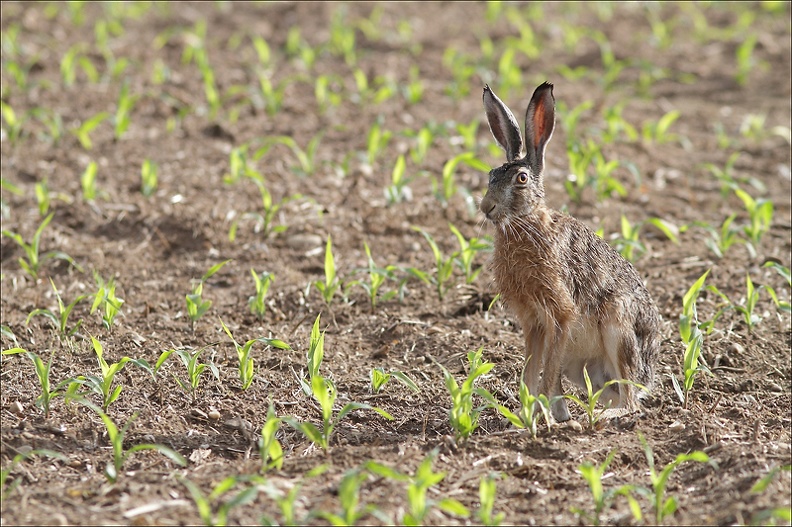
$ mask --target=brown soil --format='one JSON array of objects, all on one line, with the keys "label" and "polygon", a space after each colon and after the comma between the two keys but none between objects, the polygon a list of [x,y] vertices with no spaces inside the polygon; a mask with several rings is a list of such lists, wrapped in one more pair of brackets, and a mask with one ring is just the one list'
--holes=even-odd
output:
[{"label": "brown soil", "polygon": [[[682,410],[670,379],[680,375],[682,352],[677,323],[685,290],[708,268],[708,282],[739,303],[745,295],[745,273],[789,302],[788,283],[763,262],[790,264],[790,147],[786,139],[766,131],[790,125],[790,12],[772,13],[758,7],[661,5],[656,13],[673,32],[667,47],[658,46],[650,31],[647,5],[617,4],[608,9],[566,4],[521,8],[542,50],[536,58],[518,54],[523,88],[499,95],[520,115],[534,86],[546,79],[554,82],[556,99],[571,108],[591,99],[595,108],[583,114],[578,130],[595,139],[604,127],[600,109],[625,101],[624,118],[638,128],[675,108],[682,114],[670,130],[679,137],[666,143],[622,140],[602,146],[605,156],[634,164],[638,178],[622,167],[615,172],[628,195],[571,202],[564,190],[566,129],[560,122],[548,150],[547,200],[606,233],[618,232],[622,213],[634,223],[653,217],[689,227],[675,244],[648,227],[641,232],[648,251],[635,262],[663,315],[662,356],[655,387],[641,414],[589,431],[583,411],[570,408],[581,426],[556,426],[532,439],[488,409],[468,442],[455,442],[448,418],[450,402],[437,361],[464,379],[467,353],[482,346],[495,369],[478,383],[514,410],[522,355],[522,334],[506,309],[485,310],[495,294],[485,273],[469,286],[456,285],[441,302],[432,287],[408,280],[404,298],[385,301],[372,311],[363,288],[354,287],[327,306],[309,282],[323,279],[324,240],[331,234],[338,273],[345,283],[366,264],[365,241],[379,264],[432,270],[433,256],[414,224],[431,233],[446,254],[456,246],[449,221],[467,236],[484,236],[491,228],[469,212],[461,192],[443,207],[431,190],[446,161],[463,150],[451,133],[438,136],[420,165],[407,161],[413,200],[387,206],[383,192],[397,156],[414,142],[404,134],[429,124],[483,120],[479,88],[486,82],[498,87],[497,62],[506,40],[520,37],[516,21],[489,22],[484,4],[381,4],[380,40],[357,29],[357,63],[370,80],[381,75],[406,88],[414,67],[425,88],[421,101],[410,105],[401,91],[381,104],[360,102],[351,69],[339,55],[324,50],[310,71],[283,51],[292,26],[314,46],[329,41],[332,16],[341,9],[352,24],[372,15],[373,4],[169,4],[122,18],[123,33],[109,39],[114,55],[131,61],[121,80],[111,78],[92,29],[111,9],[92,3],[77,26],[64,5],[2,3],[3,100],[20,116],[37,107],[57,112],[67,130],[101,111],[113,114],[124,77],[139,95],[127,133],[115,141],[110,119],[96,128],[88,151],[67,131],[57,144],[45,138],[46,128],[31,118],[16,143],[3,130],[2,178],[24,191],[20,196],[3,187],[3,228],[31,238],[41,220],[34,195],[34,183],[47,180],[55,215],[42,237],[42,251],[65,250],[84,270],[50,259],[34,281],[17,264],[22,251],[10,237],[2,237],[2,321],[25,349],[53,359],[52,382],[99,371],[88,335],[99,338],[111,363],[125,356],[153,361],[167,348],[204,348],[219,370],[219,381],[207,369],[193,397],[172,380],[186,371],[174,354],[156,380],[130,363],[117,377],[124,390],[107,412],[120,425],[138,412],[124,446],[153,441],[172,447],[191,461],[182,469],[155,452],[132,454],[114,486],[101,473],[112,456],[104,426],[90,409],[55,398],[48,418],[34,405],[40,389],[30,360],[20,354],[2,360],[2,467],[10,467],[14,455],[43,447],[66,455],[66,462],[35,456],[10,470],[18,485],[2,502],[3,524],[193,524],[202,521],[180,478],[193,480],[206,493],[227,476],[255,474],[261,465],[255,442],[271,400],[277,414],[320,423],[319,407],[299,390],[312,323],[319,312],[326,335],[323,374],[334,379],[341,405],[352,400],[376,405],[395,416],[390,422],[370,411],[356,411],[340,422],[327,455],[285,423],[278,435],[285,452],[283,467],[265,476],[280,491],[302,484],[295,506],[298,522],[311,511],[340,511],[337,486],[344,473],[372,459],[410,474],[435,447],[440,450],[433,469],[447,473],[430,499],[455,498],[476,512],[480,477],[498,471],[496,506],[509,524],[567,524],[592,521],[572,510],[593,511],[591,493],[576,469],[585,461],[599,463],[616,450],[604,487],[649,486],[648,467],[637,432],[643,433],[662,467],[681,453],[704,449],[714,464],[683,463],[670,478],[666,492],[680,503],[669,524],[729,524],[767,521],[766,510],[791,507],[790,473],[782,473],[760,494],[750,488],[773,468],[790,463],[790,320],[763,289],[755,311],[763,320],[750,330],[739,313],[728,309],[705,340],[704,355],[713,373],[697,378],[688,410]],[[736,150],[735,177],[757,179],[775,206],[773,223],[753,256],[739,243],[720,260],[703,244],[707,234],[693,222],[719,224],[734,211],[737,226],[748,222],[739,199],[725,196],[704,163],[722,167]],[[260,209],[258,190],[250,180],[224,184],[231,148],[251,142],[251,154],[267,136],[286,135],[303,145],[322,132],[313,176],[299,176],[292,151],[278,144],[255,164],[276,200],[299,193],[276,217],[289,230],[265,238],[243,214]],[[66,301],[96,291],[92,273],[116,278],[124,312],[109,331],[86,299],[73,312],[69,323],[85,319],[75,338],[62,341],[46,317],[25,318],[35,308],[56,308],[50,277]],[[199,68],[181,60],[187,38],[177,33],[158,49],[154,40],[169,29],[188,28],[206,22],[208,55],[224,104],[217,117],[209,115]],[[248,35],[261,35],[272,47],[274,83],[291,79],[280,110],[273,115],[229,93],[235,85],[259,96],[256,55]],[[398,522],[407,507],[406,484],[372,475],[361,486],[361,497]],[[566,24],[604,32],[618,60],[631,61],[611,89],[603,90],[601,52],[590,37],[568,48]],[[241,391],[235,352],[218,319],[241,341],[265,336],[284,339],[290,352],[255,344],[252,354],[258,373],[249,389]],[[453,78],[442,57],[449,45],[482,61],[469,92],[452,99],[445,90]],[[184,302],[192,281],[224,259],[232,259],[203,289],[213,305],[192,331]],[[74,86],[64,86],[59,67],[64,52],[80,41],[102,77],[92,84],[80,69]],[[261,492],[250,503],[231,509],[230,523],[255,524],[265,515],[283,521],[275,500]],[[250,268],[275,274],[262,321],[249,314]],[[692,9],[724,32],[738,24],[741,11],[756,14],[749,27],[719,40],[698,40]],[[759,35],[753,57],[758,62],[744,86],[736,82],[735,50],[747,33]],[[364,165],[367,132],[378,117],[394,137],[372,168]],[[315,77],[337,74],[342,103],[321,114],[314,95]],[[418,394],[392,380],[377,396],[369,392],[369,372],[376,367],[404,372],[419,384]],[[5,66],[11,58],[5,35],[18,27],[18,53],[29,67],[28,87],[19,88]],[[140,166],[147,157],[159,165],[159,189],[148,199],[140,193]],[[98,162],[98,200],[83,201],[79,178],[90,160]],[[456,182],[477,197],[486,189],[486,174],[460,165]],[[601,515],[605,523],[634,523],[626,500],[618,497]],[[748,114],[765,115],[764,134],[744,137],[738,130]],[[490,164],[502,162],[487,149],[493,140],[482,122],[475,151]],[[712,317],[723,301],[709,291],[698,300],[701,320]],[[665,75],[640,92],[641,59]],[[557,73],[559,66],[591,68],[592,74],[572,81]],[[496,47],[492,59],[484,58],[477,42],[488,36]],[[434,511],[425,521],[434,524],[466,522]],[[156,63],[170,72],[162,85],[151,80]],[[647,498],[638,497],[647,523],[655,521]],[[234,242],[227,237],[233,218],[241,219]],[[734,143],[718,144],[718,125]],[[329,468],[316,478],[306,474],[323,463]],[[17,345],[4,333],[3,350]],[[228,115],[238,102],[238,119]]]}]

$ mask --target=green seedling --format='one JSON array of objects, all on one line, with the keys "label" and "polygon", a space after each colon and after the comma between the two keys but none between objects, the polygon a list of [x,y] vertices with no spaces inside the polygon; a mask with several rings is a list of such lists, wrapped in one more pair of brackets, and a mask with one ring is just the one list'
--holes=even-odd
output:
[{"label": "green seedling", "polygon": [[681,115],[678,110],[672,110],[665,114],[656,121],[649,121],[645,122],[642,128],[642,137],[645,143],[651,144],[652,143],[660,144],[667,143],[676,139],[677,135],[669,132],[670,127]]},{"label": "green seedling", "polygon": [[700,328],[698,318],[696,302],[699,294],[711,269],[700,276],[697,280],[688,290],[683,298],[683,307],[679,322],[680,337],[684,343],[689,343],[692,338],[694,330]]},{"label": "green seedling", "polygon": [[759,314],[755,312],[756,305],[759,299],[760,291],[766,286],[755,287],[751,279],[749,274],[746,273],[746,292],[743,302],[739,303],[734,302],[728,298],[725,294],[721,292],[714,286],[708,286],[707,289],[717,294],[732,308],[739,312],[742,315],[750,333],[754,326],[761,322],[762,318]]},{"label": "green seedling", "polygon": [[106,329],[110,329],[113,325],[116,315],[121,314],[121,308],[124,303],[123,299],[117,297],[115,292],[116,288],[115,278],[111,277],[109,281],[105,282],[98,273],[94,270],[94,278],[98,288],[96,292],[93,296],[94,300],[90,312],[92,315],[101,305],[102,309],[102,318],[103,324]]},{"label": "green seedling", "polygon": [[[456,194],[457,190],[455,179],[455,173],[456,169],[459,164],[464,164],[478,171],[488,172],[491,167],[481,160],[472,152],[465,152],[455,156],[446,162],[443,167],[440,193],[436,187],[434,192],[443,205],[447,205],[452,197]],[[437,187],[436,181],[434,184]]]},{"label": "green seedling", "polygon": [[[775,303],[779,310],[789,313],[792,312],[792,307],[789,301],[780,300],[775,291],[770,285],[764,285],[764,287]],[[763,267],[773,267],[778,273],[781,276],[787,281],[788,287],[792,287],[792,281],[790,278],[790,269],[775,262],[769,261],[764,264]]]},{"label": "green seedling", "polygon": [[668,222],[659,218],[649,218],[633,225],[629,221],[623,214],[621,217],[621,237],[614,242],[615,248],[628,260],[632,262],[636,260],[646,253],[647,249],[646,245],[640,240],[640,233],[644,225],[652,225],[665,235],[673,244],[678,244],[677,234],[678,230],[675,226]]},{"label": "green seedling", "polygon": [[341,508],[340,514],[323,511],[317,512],[317,516],[327,521],[334,526],[354,526],[362,519],[373,514],[386,524],[393,523],[378,511],[376,506],[372,504],[361,505],[360,500],[360,486],[369,478],[369,474],[365,472],[359,467],[346,472],[338,486],[337,493]]},{"label": "green seedling", "polygon": [[458,50],[456,46],[448,45],[445,50],[442,61],[444,66],[451,71],[452,80],[447,85],[444,89],[444,93],[455,101],[461,100],[465,98],[470,94],[471,88],[471,80],[476,72],[476,66],[470,63],[472,59]]},{"label": "green seedling", "polygon": [[145,159],[141,168],[141,191],[144,196],[149,197],[156,191],[158,183],[158,168],[157,164],[148,159]]},{"label": "green seedling", "polygon": [[481,477],[479,487],[479,507],[477,514],[479,521],[486,526],[499,526],[505,517],[505,513],[501,512],[493,515],[495,502],[496,490],[496,479],[501,478],[500,474],[489,473],[486,477]]},{"label": "green seedling", "polygon": [[[750,525],[788,525],[792,520],[792,513],[789,506],[781,506],[761,510],[752,515]],[[787,464],[780,467],[776,466],[771,469],[768,474],[763,477],[752,486],[750,490],[752,494],[760,494],[764,492],[779,472],[792,472],[792,465]]]},{"label": "green seedling", "polygon": [[77,71],[78,67],[82,69],[89,82],[94,83],[98,82],[99,78],[98,72],[89,57],[83,54],[84,42],[73,46],[66,52],[61,60],[60,69],[64,84],[68,87],[74,85],[77,75]]},{"label": "green seedling", "polygon": [[155,383],[158,381],[159,371],[172,354],[176,352],[176,349],[172,348],[167,350],[162,351],[155,362],[154,366],[152,366],[144,359],[131,359],[130,362],[132,362],[150,374]]},{"label": "green seedling", "polygon": [[368,261],[368,267],[360,271],[367,271],[369,279],[368,282],[361,280],[353,280],[345,286],[349,288],[357,285],[363,288],[368,295],[372,312],[376,309],[378,302],[383,301],[387,301],[398,295],[402,288],[403,282],[400,284],[399,291],[395,290],[386,291],[380,294],[380,290],[387,280],[394,279],[397,266],[390,265],[383,268],[377,267],[372,257],[368,244],[364,242],[364,247]]},{"label": "green seedling", "polygon": [[616,450],[612,450],[601,465],[596,465],[586,462],[578,466],[578,471],[587,483],[591,492],[594,503],[594,513],[590,514],[578,508],[573,508],[572,511],[596,525],[600,525],[600,516],[616,495],[622,495],[627,498],[633,517],[639,522],[642,517],[640,506],[631,493],[636,489],[631,484],[607,490],[603,488],[602,481],[606,475],[607,468],[615,457]]},{"label": "green seedling", "polygon": [[410,181],[404,176],[406,165],[404,155],[399,155],[392,171],[392,180],[391,185],[385,188],[384,193],[388,204],[391,205],[405,201],[410,201],[412,197],[412,191],[407,185]]},{"label": "green seedling", "polygon": [[185,382],[174,374],[174,378],[181,389],[190,394],[194,403],[196,396],[196,392],[200,382],[201,376],[208,365],[215,378],[219,381],[220,377],[219,370],[212,360],[208,363],[200,363],[199,358],[202,352],[208,348],[208,345],[192,353],[185,349],[176,350],[177,355],[181,360],[187,371],[187,379]]},{"label": "green seedling", "polygon": [[102,400],[102,409],[106,410],[114,402],[118,399],[123,388],[121,384],[113,386],[116,374],[120,372],[131,359],[128,357],[123,357],[116,363],[108,364],[103,355],[103,348],[100,342],[95,337],[91,336],[91,342],[100,366],[101,376],[91,375],[76,377],[72,390],[78,385],[86,386],[89,390],[78,395],[82,396],[87,393],[92,392],[100,396]]},{"label": "green seedling", "polygon": [[751,73],[757,62],[752,55],[758,39],[756,34],[752,33],[742,39],[742,41],[735,51],[735,56],[737,64],[737,72],[735,75],[735,79],[740,86],[744,86],[751,77]]},{"label": "green seedling", "polygon": [[299,26],[293,26],[287,34],[285,49],[287,56],[298,58],[305,70],[309,71],[313,70],[314,64],[320,53],[321,49],[314,49],[300,34]]},{"label": "green seedling", "polygon": [[83,199],[87,201],[94,200],[97,194],[96,187],[96,177],[98,169],[98,165],[95,161],[91,161],[81,176],[81,183]]},{"label": "green seedling", "polygon": [[51,285],[55,294],[58,305],[58,309],[57,314],[48,309],[39,308],[30,312],[26,320],[26,326],[33,317],[41,315],[52,321],[54,325],[58,330],[60,339],[73,336],[79,329],[82,324],[82,318],[77,322],[71,330],[68,329],[68,319],[72,311],[76,305],[87,297],[87,295],[81,295],[76,298],[69,304],[65,305],[60,294],[51,278],[50,279]]},{"label": "green seedling", "polygon": [[146,450],[155,450],[178,465],[183,467],[187,465],[187,461],[181,454],[170,448],[160,444],[152,444],[148,443],[136,444],[125,451],[123,446],[126,433],[131,425],[138,415],[137,411],[120,430],[110,417],[100,408],[85,400],[79,401],[97,413],[102,420],[107,430],[107,435],[112,447],[113,453],[112,462],[108,462],[103,472],[109,483],[113,484],[117,482],[124,464],[135,452]]},{"label": "green seedling", "polygon": [[68,457],[58,452],[46,449],[37,449],[16,454],[8,465],[0,471],[0,502],[4,502],[22,482],[22,477],[19,477],[10,482],[9,481],[11,474],[16,468],[21,463],[27,459],[36,456],[43,456],[67,462]]},{"label": "green seedling", "polygon": [[202,296],[204,284],[225,265],[232,260],[228,259],[213,266],[197,281],[193,281],[192,289],[191,293],[186,295],[187,314],[191,322],[191,327],[194,332],[196,323],[208,310],[212,304],[212,300],[204,300]]},{"label": "green seedling", "polygon": [[[336,274],[335,262],[332,250],[332,240],[330,235],[328,235],[325,254],[324,265],[325,277],[324,281],[319,280],[312,282],[313,285],[319,290],[322,298],[329,307],[336,293],[341,287],[341,283]],[[311,283],[309,283],[310,288]]]},{"label": "green seedling", "polygon": [[321,313],[319,314],[313,323],[309,341],[309,348],[307,354],[307,362],[309,377],[308,383],[301,379],[300,383],[306,396],[311,396],[311,380],[315,377],[320,375],[319,371],[324,358],[324,340],[325,334],[319,330]]},{"label": "green seedling", "polygon": [[343,57],[348,67],[352,67],[357,63],[355,30],[353,26],[347,24],[347,14],[345,6],[342,5],[334,11],[331,21],[330,30],[329,51],[336,56]]},{"label": "green seedling", "polygon": [[761,198],[756,200],[747,193],[741,189],[737,188],[733,191],[740,198],[744,205],[745,210],[748,214],[751,222],[743,227],[743,231],[747,238],[746,245],[753,259],[757,256],[756,249],[760,243],[763,236],[770,228],[772,223],[774,209],[773,202],[770,200]]},{"label": "green seedling", "polygon": [[683,360],[683,370],[684,380],[681,387],[675,375],[671,375],[672,383],[675,391],[685,409],[688,408],[689,395],[692,390],[695,378],[700,372],[711,373],[702,356],[701,350],[703,345],[703,335],[699,329],[694,326],[689,340],[686,344],[686,348]]},{"label": "green seedling", "polygon": [[283,145],[290,149],[299,162],[299,167],[293,167],[293,171],[299,175],[305,177],[313,175],[317,168],[315,159],[317,150],[323,134],[320,132],[311,139],[304,150],[298,145],[294,139],[288,136],[279,136],[268,138],[263,146],[256,151],[253,159],[258,160],[269,152],[274,145]]},{"label": "green seedling", "polygon": [[665,499],[666,486],[671,475],[678,466],[689,461],[708,463],[716,467],[715,463],[703,451],[695,451],[688,454],[679,454],[673,461],[669,463],[659,471],[656,470],[653,451],[642,434],[638,431],[638,436],[641,442],[649,465],[652,489],[636,488],[637,491],[650,499],[655,515],[656,525],[662,524],[665,518],[673,515],[678,506],[676,498],[672,496]]},{"label": "green seedling", "polygon": [[419,68],[416,66],[411,66],[409,74],[410,80],[402,89],[406,101],[411,105],[419,103],[423,97],[424,89],[423,84],[420,78]]},{"label": "green seedling", "polygon": [[[253,179],[259,190],[261,197],[261,212],[251,212],[243,214],[242,217],[253,219],[255,223],[254,232],[258,234],[261,233],[265,239],[273,235],[284,232],[288,229],[288,225],[276,223],[276,219],[281,209],[289,202],[302,199],[302,195],[298,194],[282,198],[278,201],[273,200],[272,196],[265,184],[263,179]],[[229,241],[235,241],[238,225],[238,221],[234,220],[229,231]]]},{"label": "green seedling", "polygon": [[259,453],[262,461],[261,472],[263,473],[272,468],[279,470],[283,467],[283,450],[281,445],[276,436],[281,424],[281,420],[275,413],[272,403],[270,403],[267,412],[267,418],[262,428],[261,435],[259,442]]},{"label": "green seedling", "polygon": [[715,228],[708,223],[696,221],[695,225],[705,230],[710,236],[704,240],[705,245],[715,254],[717,258],[723,258],[730,247],[737,243],[743,243],[743,240],[737,236],[742,230],[732,225],[735,218],[737,217],[737,213],[733,213],[723,221],[719,229]]},{"label": "green seedling", "polygon": [[484,398],[492,408],[496,410],[518,428],[529,430],[533,439],[537,438],[539,419],[543,416],[548,430],[550,430],[550,414],[551,402],[546,395],[542,394],[537,395],[531,394],[526,384],[521,380],[519,392],[519,397],[521,405],[519,413],[515,414],[509,410],[506,406],[500,404],[491,393],[483,389],[479,389],[475,392]]},{"label": "green seedling", "polygon": [[470,514],[467,508],[458,501],[451,498],[444,498],[436,501],[428,498],[428,492],[445,478],[446,472],[433,472],[432,465],[438,454],[438,449],[434,448],[416,469],[415,474],[411,476],[371,460],[365,465],[368,470],[377,475],[390,479],[407,483],[408,511],[403,515],[401,523],[406,526],[416,526],[425,524],[429,513],[436,507],[448,514],[463,518],[468,518]]},{"label": "green seedling", "polygon": [[34,190],[40,216],[46,216],[50,208],[50,192],[46,180],[43,180],[35,183]]},{"label": "green seedling", "polygon": [[429,285],[434,285],[441,301],[452,284],[447,283],[453,278],[453,267],[458,254],[456,251],[446,258],[444,257],[437,244],[431,236],[419,227],[413,225],[412,230],[421,233],[429,244],[435,259],[435,268],[433,276],[414,267],[407,269],[409,273]]},{"label": "green seedling", "polygon": [[580,141],[580,137],[577,130],[581,118],[584,113],[593,108],[594,104],[593,100],[587,100],[570,110],[564,101],[558,102],[558,113],[562,124],[567,134],[567,150],[569,151],[574,145]]},{"label": "green seedling", "polygon": [[585,401],[573,394],[566,394],[563,397],[574,402],[584,410],[588,418],[589,428],[594,429],[599,420],[603,414],[604,410],[600,412],[596,412],[596,405],[602,395],[610,386],[624,384],[629,385],[640,390],[649,391],[646,387],[638,383],[624,379],[613,379],[605,382],[601,388],[594,393],[592,384],[585,365],[583,371],[584,380],[586,385],[587,400]]},{"label": "green seedling", "polygon": [[474,151],[477,146],[477,134],[481,123],[479,119],[474,119],[469,123],[456,123],[456,130],[462,140],[463,147],[468,151]]},{"label": "green seedling", "polygon": [[252,43],[255,50],[261,66],[268,68],[272,65],[272,53],[269,45],[263,37],[255,34],[251,36]]},{"label": "green seedling", "polygon": [[264,73],[259,73],[258,77],[259,81],[260,95],[263,99],[263,106],[268,116],[275,116],[282,107],[285,93],[290,81],[286,80],[274,85],[269,75]]},{"label": "green seedling", "polygon": [[238,182],[244,177],[249,177],[254,180],[263,180],[263,176],[256,170],[252,167],[247,158],[248,154],[248,145],[232,148],[229,154],[229,173],[225,174],[223,178],[224,183],[229,184],[234,184]]},{"label": "green seedling", "polygon": [[325,114],[329,108],[339,106],[343,101],[343,97],[342,88],[343,84],[342,79],[335,75],[320,75],[315,79],[314,92],[316,101],[319,108],[320,114]]},{"label": "green seedling", "polygon": [[223,329],[232,341],[238,356],[238,370],[242,389],[245,390],[250,387],[256,373],[253,360],[250,356],[251,349],[256,342],[260,342],[268,346],[283,350],[291,350],[290,346],[286,343],[278,339],[271,339],[262,337],[246,341],[245,345],[240,345],[234,338],[230,331],[221,319],[220,321]]},{"label": "green seedling", "polygon": [[571,174],[565,182],[565,187],[569,196],[578,203],[582,200],[584,190],[589,187],[593,189],[597,198],[601,200],[615,195],[626,196],[626,188],[613,176],[613,172],[620,166],[619,161],[615,160],[606,161],[599,146],[593,140],[589,139],[585,143],[581,141],[575,141],[567,149]]},{"label": "green seedling", "polygon": [[339,423],[352,411],[364,409],[373,410],[388,420],[393,420],[392,416],[382,409],[362,403],[350,402],[343,406],[334,416],[333,409],[338,394],[334,384],[318,374],[311,378],[310,384],[311,394],[320,407],[322,415],[322,429],[309,422],[301,422],[292,417],[282,417],[283,421],[302,433],[308,439],[321,447],[325,452],[329,451],[332,435]]},{"label": "green seedling", "polygon": [[373,167],[377,159],[386,148],[392,136],[392,132],[387,130],[383,130],[383,124],[382,117],[379,116],[369,130],[367,137],[367,154],[368,164]]},{"label": "green seedling", "polygon": [[711,163],[706,163],[702,166],[706,169],[719,181],[721,196],[725,199],[733,191],[739,188],[739,183],[746,183],[751,185],[760,192],[765,192],[766,188],[764,184],[758,179],[753,177],[737,177],[734,173],[734,166],[740,155],[740,152],[734,152],[728,158],[723,168]]},{"label": "green seedling", "polygon": [[[10,217],[10,208],[8,203],[5,199],[7,195],[11,195],[20,196],[24,195],[24,191],[19,187],[11,183],[7,180],[3,178],[0,178],[0,188],[3,192],[0,192],[0,214],[4,220]],[[4,231],[3,235],[5,235]]]},{"label": "green seedling", "polygon": [[106,112],[101,112],[84,121],[77,127],[71,129],[70,132],[77,138],[81,145],[86,150],[90,150],[93,145],[90,135],[97,126],[110,117],[110,114]]},{"label": "green seedling", "polygon": [[380,366],[371,370],[370,374],[371,388],[371,392],[375,394],[379,393],[385,385],[389,382],[392,377],[417,394],[420,390],[413,380],[408,377],[404,372],[393,370],[387,373]]},{"label": "green seedling", "polygon": [[491,249],[491,245],[477,238],[473,237],[467,240],[454,225],[449,223],[449,227],[457,239],[459,246],[457,253],[456,263],[465,275],[465,283],[470,284],[474,282],[483,269],[483,265],[475,268],[473,262],[475,257],[479,252]]},{"label": "green seedling", "polygon": [[195,483],[185,478],[178,479],[187,489],[198,510],[199,515],[204,525],[208,527],[217,526],[224,526],[228,524],[228,517],[231,510],[236,507],[252,502],[257,496],[260,489],[257,485],[250,486],[240,491],[229,500],[217,503],[220,498],[239,484],[250,478],[236,475],[227,477],[214,486],[209,495],[205,495]]},{"label": "green seedling", "polygon": [[78,270],[82,271],[81,267],[67,254],[61,251],[50,251],[42,255],[39,254],[40,240],[43,231],[50,222],[54,216],[54,211],[44,219],[37,229],[30,243],[25,242],[21,235],[17,233],[3,229],[2,235],[14,240],[24,252],[26,255],[18,259],[21,268],[33,279],[37,281],[41,265],[48,260],[53,259],[60,259],[66,261]]},{"label": "green seedling", "polygon": [[23,130],[23,124],[26,119],[18,117],[16,113],[10,105],[3,101],[0,101],[0,112],[6,125],[4,129],[11,144],[16,144],[22,136]]},{"label": "green seedling", "polygon": [[116,112],[113,119],[114,123],[114,132],[116,140],[120,140],[129,127],[130,121],[130,115],[133,108],[140,96],[138,95],[130,95],[129,90],[129,85],[126,81],[122,86],[117,105]]},{"label": "green seedling", "polygon": [[479,348],[476,352],[468,352],[467,356],[470,370],[467,377],[460,386],[449,371],[444,366],[434,361],[442,370],[446,386],[451,396],[452,405],[449,414],[449,420],[457,440],[465,440],[478,428],[478,420],[484,407],[473,408],[473,396],[476,392],[474,384],[477,379],[486,374],[494,367],[494,363],[490,363],[482,358],[483,348]]},{"label": "green seedling", "polygon": [[380,76],[376,77],[373,82],[369,82],[369,78],[362,69],[356,68],[353,72],[353,77],[358,91],[350,97],[355,103],[362,104],[377,105],[393,97],[397,91],[397,85],[392,81]]},{"label": "green seedling", "polygon": [[[306,525],[316,513],[310,512],[304,517],[299,520],[296,516],[296,509],[295,504],[300,491],[302,488],[302,483],[291,486],[288,492],[284,492],[277,488],[269,481],[263,481],[259,475],[251,478],[258,483],[260,490],[266,493],[269,497],[275,501],[280,511],[282,517],[282,521],[279,525],[273,518],[265,515],[261,517],[260,524],[267,526],[276,526],[280,525],[289,526]],[[309,478],[318,476],[326,472],[329,467],[329,464],[322,464],[310,470],[304,477]]]},{"label": "green seedling", "polygon": [[50,376],[52,364],[54,356],[54,349],[50,356],[49,361],[45,364],[39,356],[22,348],[17,347],[2,351],[2,356],[24,353],[32,362],[34,366],[41,390],[40,394],[36,399],[35,403],[44,413],[46,418],[49,417],[51,401],[57,396],[64,394],[67,387],[75,380],[70,378],[60,382],[53,388],[50,381]]},{"label": "green seedling", "polygon": [[434,141],[435,133],[431,126],[428,125],[421,128],[418,132],[408,129],[401,132],[403,136],[413,139],[413,144],[410,149],[410,157],[415,165],[419,165],[423,163],[430,147],[431,147]]},{"label": "green seedling", "polygon": [[265,298],[270,286],[275,278],[273,274],[265,272],[258,274],[251,267],[251,274],[254,280],[256,293],[248,299],[248,303],[251,313],[255,315],[259,320],[263,319],[266,312]]},{"label": "green seedling", "polygon": [[638,133],[634,127],[623,118],[622,114],[627,102],[622,102],[615,105],[604,108],[602,112],[606,125],[602,138],[605,143],[610,143],[617,140],[620,136],[624,136],[629,142],[635,142],[638,138]]}]

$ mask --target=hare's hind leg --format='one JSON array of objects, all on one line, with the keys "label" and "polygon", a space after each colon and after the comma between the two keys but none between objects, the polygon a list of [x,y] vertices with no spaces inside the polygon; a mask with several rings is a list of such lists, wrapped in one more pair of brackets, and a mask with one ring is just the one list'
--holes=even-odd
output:
[{"label": "hare's hind leg", "polygon": [[[632,332],[624,330],[614,323],[604,325],[602,333],[603,341],[607,356],[606,360],[607,368],[612,371],[612,379],[621,379],[635,382],[635,359],[637,352],[637,340]],[[615,408],[625,410],[629,412],[637,409],[636,388],[628,383],[621,383],[616,386],[611,385],[610,393],[603,394],[609,397]]]}]

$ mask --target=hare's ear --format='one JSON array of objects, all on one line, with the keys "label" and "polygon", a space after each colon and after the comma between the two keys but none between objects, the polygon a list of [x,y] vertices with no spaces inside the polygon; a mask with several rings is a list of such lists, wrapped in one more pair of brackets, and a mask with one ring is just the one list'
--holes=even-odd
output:
[{"label": "hare's ear", "polygon": [[538,175],[543,171],[545,149],[553,133],[555,120],[554,115],[555,110],[552,84],[546,82],[537,87],[526,110],[525,123],[526,161],[533,172]]},{"label": "hare's ear", "polygon": [[483,101],[486,114],[491,132],[499,146],[505,150],[508,163],[514,161],[519,157],[522,147],[522,141],[519,126],[513,114],[508,108],[495,94],[488,85],[485,85],[483,96]]}]

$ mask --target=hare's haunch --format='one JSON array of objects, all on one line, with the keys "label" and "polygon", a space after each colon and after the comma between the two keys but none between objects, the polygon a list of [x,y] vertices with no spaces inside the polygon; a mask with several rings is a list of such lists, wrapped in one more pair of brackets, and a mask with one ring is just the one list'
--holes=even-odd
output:
[{"label": "hare's haunch", "polygon": [[[490,171],[488,190],[479,208],[495,226],[495,239],[491,270],[502,299],[516,316],[524,331],[526,360],[522,378],[532,394],[542,393],[551,398],[562,394],[561,377],[565,376],[585,388],[583,370],[585,366],[595,392],[610,380],[626,379],[649,388],[652,383],[658,351],[659,314],[643,282],[633,266],[581,221],[545,206],[543,181],[544,153],[554,129],[554,101],[552,84],[544,83],[535,90],[525,115],[525,155],[520,157],[524,144],[515,116],[487,85],[484,89],[483,102],[490,128],[496,141],[506,151],[506,163]],[[644,393],[628,383],[611,384],[600,401],[627,410],[637,409],[637,398]],[[552,415],[558,422],[570,419],[565,399],[559,397],[552,406]]]}]

